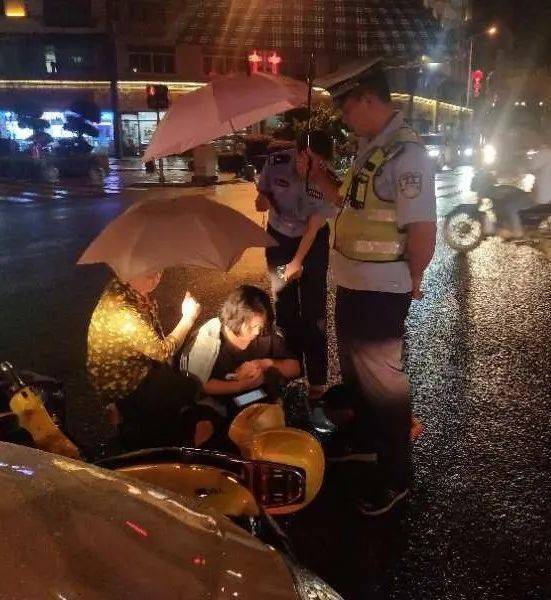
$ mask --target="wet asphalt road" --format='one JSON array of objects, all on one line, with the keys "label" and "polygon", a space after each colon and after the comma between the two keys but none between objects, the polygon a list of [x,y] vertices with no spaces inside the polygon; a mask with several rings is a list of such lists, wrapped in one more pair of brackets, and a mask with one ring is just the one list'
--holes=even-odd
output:
[{"label": "wet asphalt road", "polygon": [[[425,299],[412,307],[408,329],[408,366],[414,390],[414,409],[425,425],[425,432],[415,446],[416,488],[407,507],[386,517],[368,521],[359,520],[340,504],[338,490],[321,497],[312,508],[289,522],[301,559],[337,586],[346,598],[375,598],[439,600],[546,600],[551,598],[551,423],[551,263],[534,249],[490,240],[463,259],[440,243],[425,281]],[[78,379],[82,372],[87,321],[108,274],[102,267],[76,268],[73,263],[94,235],[130,202],[152,192],[144,191],[137,180],[114,177],[109,181],[107,194],[76,186],[57,192],[0,184],[0,358],[66,379],[74,395],[70,410],[73,432],[84,446],[92,447],[106,431],[98,422],[97,409],[79,391]],[[190,269],[173,269],[162,282],[159,297],[167,327],[174,321],[181,294],[189,286],[204,305],[204,317],[212,314],[228,290],[242,280],[264,284],[261,253],[251,250],[232,274],[212,274]],[[468,170],[437,176],[440,216],[467,196]],[[253,215],[250,206],[252,190],[246,184],[216,188],[216,198]]]}]

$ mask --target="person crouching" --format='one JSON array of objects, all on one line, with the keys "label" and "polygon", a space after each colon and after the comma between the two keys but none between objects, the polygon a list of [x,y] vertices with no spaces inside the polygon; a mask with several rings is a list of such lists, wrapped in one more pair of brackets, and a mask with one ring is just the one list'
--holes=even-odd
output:
[{"label": "person crouching", "polygon": [[300,376],[300,363],[287,346],[283,337],[274,327],[274,315],[269,296],[266,292],[254,286],[243,285],[231,293],[223,304],[218,317],[206,322],[196,333],[182,354],[181,369],[198,377],[203,383],[204,397],[198,403],[216,410],[225,424],[245,405],[256,400],[266,400],[273,396],[269,389],[276,382],[285,382]]}]

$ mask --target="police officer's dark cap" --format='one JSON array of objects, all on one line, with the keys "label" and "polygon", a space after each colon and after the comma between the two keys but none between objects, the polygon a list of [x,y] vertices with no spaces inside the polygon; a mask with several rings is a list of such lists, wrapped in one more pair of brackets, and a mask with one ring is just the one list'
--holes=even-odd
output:
[{"label": "police officer's dark cap", "polygon": [[342,102],[350,93],[364,85],[379,79],[387,85],[386,76],[383,70],[383,61],[379,58],[368,62],[355,63],[343,68],[318,83],[327,90],[335,101]]}]

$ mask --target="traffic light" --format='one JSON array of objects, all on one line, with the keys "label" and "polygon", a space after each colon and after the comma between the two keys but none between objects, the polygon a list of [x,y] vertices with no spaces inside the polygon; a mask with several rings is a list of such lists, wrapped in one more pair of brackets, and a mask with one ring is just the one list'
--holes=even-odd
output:
[{"label": "traffic light", "polygon": [[168,87],[165,85],[158,85],[150,84],[146,86],[146,92],[147,104],[148,108],[155,110],[165,110],[169,108]]}]

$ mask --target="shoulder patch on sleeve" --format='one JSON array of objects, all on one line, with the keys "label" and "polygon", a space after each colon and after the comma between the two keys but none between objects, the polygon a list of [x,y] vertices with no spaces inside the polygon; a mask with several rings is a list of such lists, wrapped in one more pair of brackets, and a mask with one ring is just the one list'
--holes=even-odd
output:
[{"label": "shoulder patch on sleeve", "polygon": [[421,194],[423,186],[423,176],[421,172],[406,172],[399,177],[398,181],[400,193],[406,198],[413,199],[417,197]]}]

